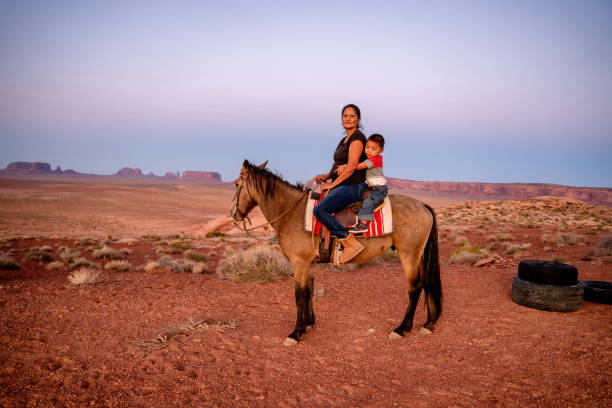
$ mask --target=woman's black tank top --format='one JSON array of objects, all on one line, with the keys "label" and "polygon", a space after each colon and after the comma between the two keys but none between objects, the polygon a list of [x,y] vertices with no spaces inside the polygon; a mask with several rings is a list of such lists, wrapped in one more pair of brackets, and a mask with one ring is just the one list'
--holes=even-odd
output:
[{"label": "woman's black tank top", "polygon": [[[334,163],[331,170],[331,177],[333,182],[338,176],[336,170],[339,165],[348,164],[349,147],[352,142],[356,140],[361,141],[363,145],[362,151],[359,160],[360,163],[366,160],[365,149],[366,139],[364,134],[360,130],[356,130],[349,138],[346,143],[343,143],[344,137],[340,140],[333,157],[334,159]],[[351,176],[340,184],[357,184],[365,182],[365,177],[366,169],[362,170],[355,170]]]}]

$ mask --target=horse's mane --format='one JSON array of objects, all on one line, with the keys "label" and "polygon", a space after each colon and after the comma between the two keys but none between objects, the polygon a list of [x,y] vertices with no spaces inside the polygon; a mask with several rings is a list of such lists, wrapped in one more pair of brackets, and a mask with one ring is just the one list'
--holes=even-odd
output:
[{"label": "horse's mane", "polygon": [[295,185],[286,181],[278,174],[276,174],[266,168],[261,168],[247,161],[249,168],[249,173],[253,176],[253,180],[256,185],[264,194],[273,198],[277,192],[277,188],[279,184],[286,186],[297,191],[303,192],[303,186],[300,184]]}]

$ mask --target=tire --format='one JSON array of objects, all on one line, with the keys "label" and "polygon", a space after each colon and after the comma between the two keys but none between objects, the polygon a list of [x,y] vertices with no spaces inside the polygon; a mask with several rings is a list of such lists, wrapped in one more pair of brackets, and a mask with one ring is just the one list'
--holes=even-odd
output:
[{"label": "tire", "polygon": [[577,311],[583,305],[584,288],[579,284],[562,286],[530,282],[522,279],[517,275],[513,278],[512,294],[512,298],[514,302],[520,305],[541,310],[561,312],[570,312]]},{"label": "tire", "polygon": [[518,277],[523,280],[535,283],[566,286],[569,285],[578,285],[578,270],[574,266],[562,263],[557,263],[545,261],[531,260],[524,260],[519,263],[518,270]]},{"label": "tire", "polygon": [[612,282],[596,281],[582,281],[581,284],[584,290],[584,300],[599,303],[608,304],[612,304]]}]

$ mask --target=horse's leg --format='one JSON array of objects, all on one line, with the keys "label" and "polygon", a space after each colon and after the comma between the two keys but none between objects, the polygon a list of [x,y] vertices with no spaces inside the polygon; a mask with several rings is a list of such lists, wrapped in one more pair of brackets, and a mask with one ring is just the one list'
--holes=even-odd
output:
[{"label": "horse's leg", "polygon": [[306,332],[306,327],[314,324],[314,314],[312,309],[313,283],[313,278],[310,264],[301,260],[297,260],[292,262],[294,274],[295,292],[296,305],[297,311],[296,324],[294,329],[285,340],[283,344],[289,346],[296,344],[299,340],[299,336]]},{"label": "horse's leg", "polygon": [[391,332],[389,336],[392,339],[397,339],[403,337],[405,332],[409,332],[412,328],[414,314],[423,286],[419,271],[420,263],[420,259],[416,260],[416,261],[400,253],[400,257],[408,287],[408,292],[409,296],[407,310],[404,318],[400,325]]},{"label": "horse's leg", "polygon": [[314,286],[314,277],[312,273],[310,273],[309,286],[309,294],[310,292],[309,301],[307,307],[307,312],[306,321],[307,329],[310,329],[315,323],[315,317],[313,308]]}]

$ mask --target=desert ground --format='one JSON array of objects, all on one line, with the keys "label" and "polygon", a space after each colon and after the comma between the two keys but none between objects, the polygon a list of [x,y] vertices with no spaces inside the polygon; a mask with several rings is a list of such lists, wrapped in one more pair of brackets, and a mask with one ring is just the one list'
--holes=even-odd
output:
[{"label": "desert ground", "polygon": [[[315,265],[315,326],[293,347],[281,346],[296,321],[293,281],[289,275],[270,282],[244,281],[219,276],[224,260],[257,247],[276,252],[273,231],[263,231],[257,239],[238,234],[227,217],[233,186],[112,181],[0,180],[0,254],[20,268],[0,270],[0,407],[160,407],[177,406],[230,407],[356,406],[375,407],[568,406],[611,407],[612,338],[611,305],[587,302],[575,313],[546,312],[519,306],[511,300],[512,279],[521,259],[542,259],[570,263],[579,269],[579,279],[612,281],[612,209],[554,197],[542,197],[520,201],[478,201],[465,197],[416,196],[436,208],[439,229],[441,274],[444,296],[442,316],[431,336],[417,333],[427,316],[421,298],[412,332],[399,341],[387,338],[406,312],[407,293],[401,267],[392,253],[360,266]],[[67,279],[81,264],[100,274],[92,285],[76,285]],[[471,265],[484,259],[484,266]]]}]

